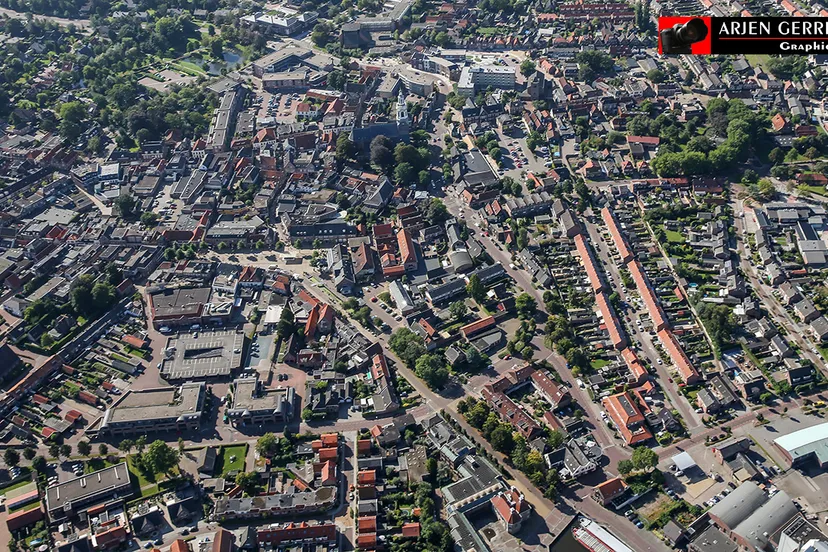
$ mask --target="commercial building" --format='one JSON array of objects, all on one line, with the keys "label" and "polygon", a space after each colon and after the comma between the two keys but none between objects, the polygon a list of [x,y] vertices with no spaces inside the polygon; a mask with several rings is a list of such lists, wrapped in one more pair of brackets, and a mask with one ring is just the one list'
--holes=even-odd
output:
[{"label": "commercial building", "polygon": [[431,75],[414,70],[404,70],[399,73],[400,78],[408,91],[413,94],[423,97],[427,97],[433,93],[435,89],[434,84],[435,78]]},{"label": "commercial building", "polygon": [[240,369],[242,364],[242,349],[244,341],[244,333],[239,330],[199,331],[193,334],[182,334],[178,336],[169,338],[165,352],[166,357],[161,363],[161,373],[163,377],[169,380],[227,377],[234,371]]},{"label": "commercial building", "polygon": [[515,68],[492,65],[479,65],[475,66],[467,66],[462,69],[458,83],[458,94],[468,97],[474,97],[477,90],[484,90],[491,86],[494,89],[514,89],[516,82],[516,75]]},{"label": "commercial building", "polygon": [[133,389],[128,391],[104,413],[98,424],[93,424],[87,431],[87,435],[104,436],[114,436],[171,431],[184,432],[197,430],[202,415],[206,393],[206,385],[202,382],[187,382],[178,387],[167,387],[141,390]]},{"label": "commercial building", "polygon": [[774,444],[783,454],[793,467],[798,467],[814,460],[820,468],[824,468],[828,463],[828,422],[818,425],[803,429],[775,439]]},{"label": "commercial building", "polygon": [[781,532],[793,522],[804,519],[790,497],[783,491],[779,491],[769,497],[755,482],[748,481],[738,487],[708,511],[710,518],[720,530],[743,549],[752,552],[758,552],[770,549],[775,549]]},{"label": "commercial building", "polygon": [[116,465],[81,476],[47,488],[46,493],[46,504],[48,516],[51,523],[56,523],[84,512],[88,506],[120,502],[131,497],[133,492],[128,469],[125,461]]},{"label": "commercial building", "polygon": [[257,377],[236,379],[233,383],[233,399],[232,406],[227,409],[226,414],[234,424],[251,425],[286,422],[292,420],[295,404],[295,390],[292,386],[276,389],[264,389]]},{"label": "commercial building", "polygon": [[282,36],[291,36],[311,27],[314,25],[318,18],[318,14],[313,11],[301,13],[297,13],[292,10],[283,10],[283,13],[272,14],[258,13],[241,17],[242,24],[255,27],[270,33]]},{"label": "commercial building", "polygon": [[178,288],[176,289],[165,289],[150,291],[149,296],[150,311],[155,328],[185,326],[202,323],[202,319],[209,311],[208,305],[211,297],[211,288]]}]

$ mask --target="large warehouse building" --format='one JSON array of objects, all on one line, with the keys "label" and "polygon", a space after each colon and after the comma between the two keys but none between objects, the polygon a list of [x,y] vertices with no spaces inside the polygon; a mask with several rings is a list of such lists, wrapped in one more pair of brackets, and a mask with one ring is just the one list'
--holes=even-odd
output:
[{"label": "large warehouse building", "polygon": [[815,426],[803,429],[775,439],[774,444],[782,453],[790,463],[793,468],[814,460],[822,469],[828,465],[828,422]]}]

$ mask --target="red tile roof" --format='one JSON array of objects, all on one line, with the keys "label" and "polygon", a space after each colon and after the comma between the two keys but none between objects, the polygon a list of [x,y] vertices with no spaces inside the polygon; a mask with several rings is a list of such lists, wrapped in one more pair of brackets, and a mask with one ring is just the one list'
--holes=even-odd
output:
[{"label": "red tile roof", "polygon": [[596,303],[602,316],[612,344],[616,349],[621,350],[626,346],[627,342],[626,335],[620,324],[605,292],[596,293]]},{"label": "red tile roof", "polygon": [[419,538],[420,534],[420,524],[416,522],[407,523],[402,526],[402,533],[403,537],[408,538]]},{"label": "red tile roof", "polygon": [[376,470],[372,469],[359,471],[357,477],[357,483],[361,485],[374,485],[376,482]]},{"label": "red tile roof", "polygon": [[659,331],[669,326],[668,322],[656,296],[649,284],[649,280],[643,270],[642,266],[638,260],[633,260],[628,266],[636,287],[656,330]]},{"label": "red tile roof", "polygon": [[607,501],[620,494],[626,490],[628,486],[622,478],[617,477],[608,480],[596,486],[595,489],[602,498]]},{"label": "red tile roof", "polygon": [[578,234],[574,238],[575,243],[578,254],[581,259],[594,293],[604,289],[604,283],[597,271],[597,268],[590,248],[582,234]]},{"label": "red tile roof", "polygon": [[477,334],[482,331],[490,328],[496,325],[496,321],[493,315],[475,321],[460,328],[460,333],[467,339]]},{"label": "red tile roof", "polygon": [[397,233],[397,237],[401,263],[402,265],[416,264],[417,260],[411,236],[407,229],[402,229]]},{"label": "red tile roof", "polygon": [[625,392],[614,395],[605,398],[602,403],[608,415],[613,421],[628,445],[636,444],[650,439],[653,435],[642,425],[645,418],[633,400],[629,393]]},{"label": "red tile roof", "polygon": [[182,539],[176,539],[173,543],[170,549],[170,552],[189,552],[189,547],[186,541]]},{"label": "red tile roof", "polygon": [[365,533],[375,533],[377,529],[377,516],[364,516],[358,518],[358,531],[360,534]]},{"label": "red tile roof", "polygon": [[675,337],[669,330],[664,329],[658,332],[659,340],[667,352],[685,383],[691,384],[695,383],[701,379],[699,374]]}]

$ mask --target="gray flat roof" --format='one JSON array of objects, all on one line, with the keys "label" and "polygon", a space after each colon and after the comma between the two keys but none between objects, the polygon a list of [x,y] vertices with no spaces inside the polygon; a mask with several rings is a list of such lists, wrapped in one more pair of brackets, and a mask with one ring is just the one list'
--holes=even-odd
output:
[{"label": "gray flat roof", "polygon": [[221,330],[217,331],[201,331],[197,338],[190,334],[184,334],[168,339],[167,350],[173,349],[171,358],[166,358],[162,363],[161,373],[168,379],[184,379],[206,377],[217,377],[229,375],[232,371],[240,368],[242,363],[242,356],[241,351],[244,340],[244,335],[242,331],[232,330]]},{"label": "gray flat roof", "polygon": [[130,391],[123,399],[107,411],[102,422],[102,427],[109,423],[122,423],[131,421],[167,419],[193,415],[200,416],[200,398],[205,387],[205,383],[187,382],[177,389],[172,387]]},{"label": "gray flat roof", "polygon": [[[46,493],[47,506],[49,511],[64,507],[78,501],[98,495],[104,495],[108,492],[114,492],[124,486],[130,488],[130,479],[126,461],[118,464],[47,488]],[[132,495],[131,491],[123,493],[124,499]]]}]

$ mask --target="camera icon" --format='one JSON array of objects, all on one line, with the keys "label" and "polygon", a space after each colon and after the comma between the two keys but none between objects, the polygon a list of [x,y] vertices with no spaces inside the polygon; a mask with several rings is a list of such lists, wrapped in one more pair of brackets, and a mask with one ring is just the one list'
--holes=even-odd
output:
[{"label": "camera icon", "polygon": [[660,37],[663,54],[692,54],[692,44],[703,41],[707,36],[709,31],[705,21],[697,17],[691,19],[683,24],[677,24],[670,28],[665,29],[660,32]]}]

